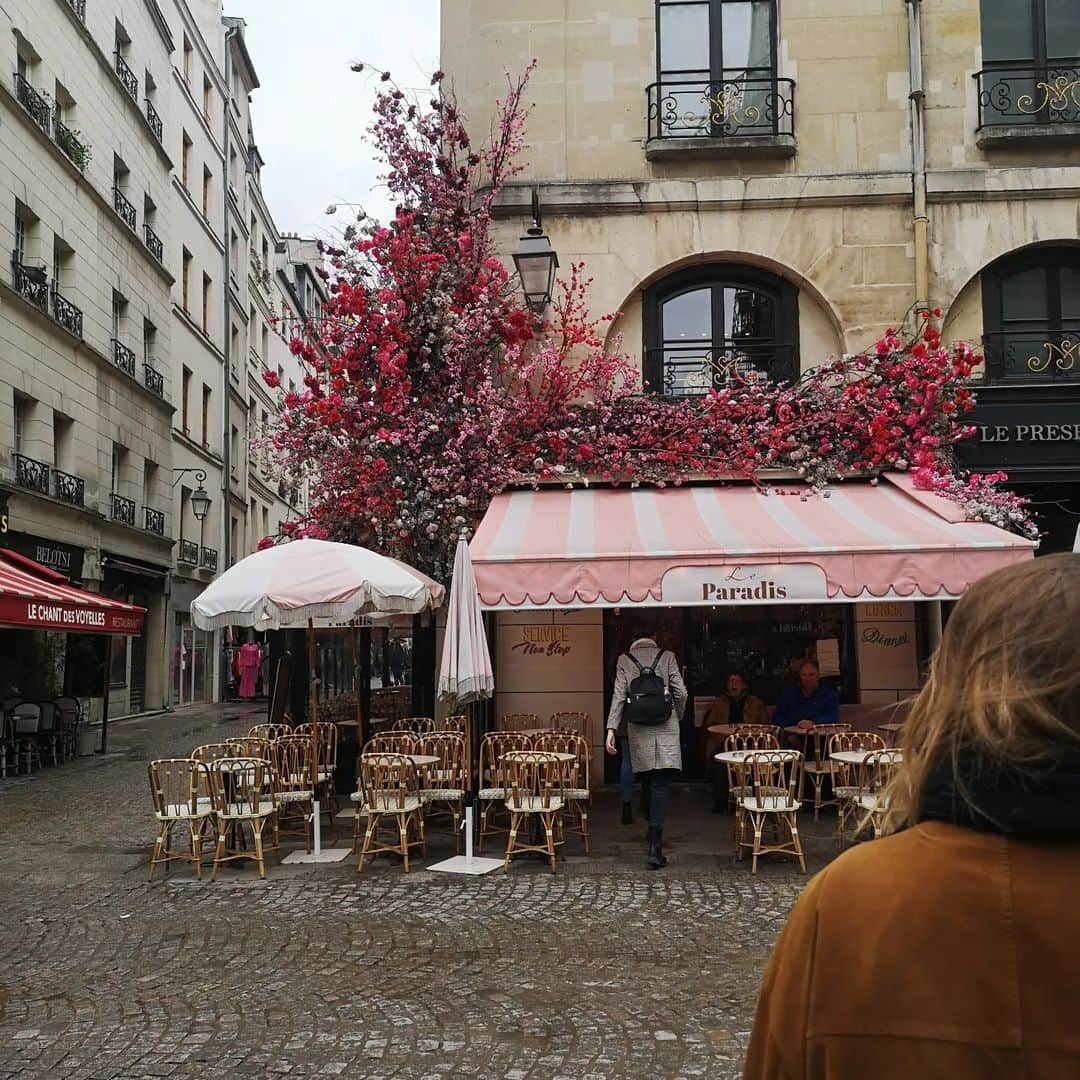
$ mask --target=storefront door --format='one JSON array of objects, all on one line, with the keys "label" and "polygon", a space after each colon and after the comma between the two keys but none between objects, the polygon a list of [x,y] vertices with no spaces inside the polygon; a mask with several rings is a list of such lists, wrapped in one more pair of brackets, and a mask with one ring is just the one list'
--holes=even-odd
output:
[{"label": "storefront door", "polygon": [[211,689],[212,634],[190,626],[190,616],[177,612],[174,646],[173,677],[173,702],[176,707],[206,702]]}]

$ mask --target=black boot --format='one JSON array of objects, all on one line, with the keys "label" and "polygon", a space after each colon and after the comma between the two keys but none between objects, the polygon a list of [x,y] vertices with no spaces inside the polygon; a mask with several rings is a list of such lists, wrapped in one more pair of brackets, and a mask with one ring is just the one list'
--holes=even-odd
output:
[{"label": "black boot", "polygon": [[666,866],[667,860],[662,851],[663,841],[663,826],[650,826],[650,839],[648,859],[648,867],[653,870],[658,870]]},{"label": "black boot", "polygon": [[621,823],[624,825],[632,825],[634,820],[631,802],[624,801],[622,805],[622,812]]}]

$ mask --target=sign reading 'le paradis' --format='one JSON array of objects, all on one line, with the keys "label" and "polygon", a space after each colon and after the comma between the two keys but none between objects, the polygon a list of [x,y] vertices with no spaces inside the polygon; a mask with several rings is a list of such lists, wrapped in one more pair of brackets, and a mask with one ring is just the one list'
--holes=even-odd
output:
[{"label": "sign reading 'le paradis'", "polygon": [[511,646],[512,650],[528,656],[555,656],[564,657],[570,655],[572,644],[567,627],[558,625],[528,625],[520,627],[521,638]]},{"label": "sign reading 'le paradis'", "polygon": [[683,566],[670,569],[664,575],[661,585],[662,602],[666,604],[708,605],[715,604],[766,604],[781,601],[805,601],[827,599],[827,581],[820,567],[808,564],[748,564],[716,567]]},{"label": "sign reading 'le paradis'", "polygon": [[81,605],[38,601],[15,597],[2,597],[0,601],[0,623],[76,632],[92,632],[126,634],[137,634],[141,632],[144,615],[140,612],[116,611]]}]

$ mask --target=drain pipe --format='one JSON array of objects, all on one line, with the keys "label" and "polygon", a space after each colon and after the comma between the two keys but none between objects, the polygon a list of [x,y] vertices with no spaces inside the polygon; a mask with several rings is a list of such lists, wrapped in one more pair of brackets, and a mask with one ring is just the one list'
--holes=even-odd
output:
[{"label": "drain pipe", "polygon": [[230,117],[232,86],[232,68],[231,45],[237,33],[236,26],[227,28],[225,37],[224,72],[225,79],[223,140],[224,158],[222,194],[223,202],[223,239],[224,243],[223,304],[224,403],[223,460],[223,537],[222,546],[223,558],[222,571],[229,569],[231,556],[231,367],[233,360],[231,353],[230,226],[229,186],[232,180],[229,171],[230,135]]},{"label": "drain pipe", "polygon": [[913,216],[915,258],[915,304],[917,308],[929,307],[929,271],[926,156],[925,127],[925,91],[923,82],[921,0],[905,0],[908,12],[909,74],[910,89],[909,100],[912,149]]}]

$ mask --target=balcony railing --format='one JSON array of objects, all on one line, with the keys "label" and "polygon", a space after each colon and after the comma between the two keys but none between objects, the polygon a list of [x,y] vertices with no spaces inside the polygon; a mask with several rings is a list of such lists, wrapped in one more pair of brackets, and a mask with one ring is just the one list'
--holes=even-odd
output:
[{"label": "balcony railing", "polygon": [[146,108],[146,118],[158,141],[163,143],[163,123],[161,118],[151,101],[147,98],[145,102]]},{"label": "balcony railing", "polygon": [[118,368],[130,376],[135,378],[136,360],[136,356],[134,351],[119,341],[113,338],[112,342],[114,362]]},{"label": "balcony railing", "polygon": [[83,312],[60,294],[54,281],[52,293],[53,314],[56,321],[70,333],[79,339],[83,338]]},{"label": "balcony railing", "polygon": [[159,263],[163,263],[163,242],[150,225],[144,223],[144,234],[146,247],[149,251]]},{"label": "balcony railing", "polygon": [[1015,65],[998,65],[975,74],[978,92],[980,130],[1003,126],[1016,128],[1051,127],[1080,123],[1080,59],[1067,59],[1040,66],[1031,62]]},{"label": "balcony railing", "polygon": [[53,471],[56,498],[71,505],[80,507],[84,506],[85,484],[83,479],[67,473],[55,467]]},{"label": "balcony railing", "polygon": [[17,253],[12,254],[12,281],[13,287],[20,295],[42,311],[47,313],[49,305],[49,291],[47,274],[44,268],[28,266],[18,261]]},{"label": "balcony railing", "polygon": [[199,567],[216,573],[218,565],[218,553],[216,549],[206,547],[202,547],[200,556]]},{"label": "balcony railing", "polygon": [[137,214],[135,206],[128,200],[119,187],[113,186],[113,201],[116,212],[131,230],[135,231],[137,227]]},{"label": "balcony railing", "polygon": [[724,341],[722,349],[703,346],[672,346],[645,350],[645,391],[669,397],[689,397],[702,395],[713,389],[717,390],[749,383],[761,384],[789,380],[793,374],[793,348],[789,345],[740,339]]},{"label": "balcony railing", "polygon": [[165,516],[163,512],[148,507],[144,507],[144,524],[146,530],[160,536],[164,536],[165,532]]},{"label": "balcony railing", "polygon": [[135,502],[114,492],[111,496],[111,515],[113,520],[134,527],[136,520],[136,506]]},{"label": "balcony railing", "polygon": [[56,118],[54,122],[54,128],[53,137],[56,144],[65,155],[80,171],[85,172],[91,158],[91,149],[89,144],[81,140],[77,134]]},{"label": "balcony railing", "polygon": [[1053,331],[1045,330],[1015,331],[984,334],[983,345],[988,383],[1043,383],[1067,380],[1080,384],[1080,320],[1073,329]]},{"label": "balcony railing", "polygon": [[86,6],[86,0],[67,0],[69,8],[71,8],[81,21],[85,22]]},{"label": "balcony railing", "polygon": [[164,398],[164,379],[162,373],[158,371],[149,363],[144,363],[144,378],[145,384],[148,389],[159,397]]},{"label": "balcony railing", "polygon": [[186,565],[197,566],[199,562],[200,549],[198,544],[192,541],[182,539],[179,544],[178,563]]},{"label": "balcony railing", "polygon": [[116,72],[124,88],[134,100],[138,101],[138,78],[130,68],[118,49],[114,55]]},{"label": "balcony railing", "polygon": [[16,483],[22,487],[46,495],[50,494],[50,465],[17,453],[14,455],[16,470]]},{"label": "balcony railing", "polygon": [[26,78],[19,73],[15,73],[16,98],[45,134],[49,134],[52,117],[52,107],[50,103],[42,94],[35,90]]},{"label": "balcony railing", "polygon": [[733,69],[724,71],[720,79],[677,80],[654,83],[647,88],[648,136],[650,140],[707,138],[716,140],[794,136],[794,80],[781,78],[766,69]]}]

